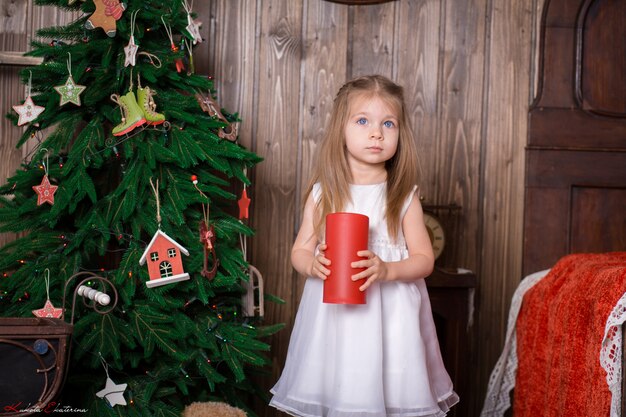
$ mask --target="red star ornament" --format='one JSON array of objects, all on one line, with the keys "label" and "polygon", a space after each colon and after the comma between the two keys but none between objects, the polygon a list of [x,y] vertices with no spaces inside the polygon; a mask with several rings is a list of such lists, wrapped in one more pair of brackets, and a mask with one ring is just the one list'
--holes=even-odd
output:
[{"label": "red star ornament", "polygon": [[63,313],[63,308],[55,308],[49,299],[48,299],[45,304],[43,308],[35,310],[32,310],[32,312],[36,317],[47,318],[60,318]]},{"label": "red star ornament", "polygon": [[37,186],[32,186],[33,190],[38,194],[37,205],[39,206],[46,202],[53,206],[54,202],[54,194],[58,188],[58,186],[52,185],[50,183],[47,175],[44,175],[43,179],[41,184]]},{"label": "red star ornament", "polygon": [[249,208],[251,201],[250,197],[248,199],[246,188],[244,188],[242,192],[242,196],[241,197],[238,201],[239,211],[239,219],[248,219],[249,217]]}]

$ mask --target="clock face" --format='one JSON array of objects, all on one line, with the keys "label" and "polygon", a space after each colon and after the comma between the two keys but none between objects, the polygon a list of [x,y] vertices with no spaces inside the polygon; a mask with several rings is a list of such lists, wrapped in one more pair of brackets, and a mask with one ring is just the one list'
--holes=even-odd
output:
[{"label": "clock face", "polygon": [[430,238],[435,258],[436,260],[441,255],[445,246],[445,232],[442,225],[438,219],[434,216],[428,213],[424,213],[424,222]]}]

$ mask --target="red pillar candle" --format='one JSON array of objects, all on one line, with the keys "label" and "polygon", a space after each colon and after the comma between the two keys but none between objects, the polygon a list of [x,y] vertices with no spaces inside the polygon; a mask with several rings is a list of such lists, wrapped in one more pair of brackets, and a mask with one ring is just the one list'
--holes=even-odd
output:
[{"label": "red pillar candle", "polygon": [[329,267],[330,273],[324,282],[323,303],[350,304],[366,304],[365,292],[360,291],[359,287],[364,281],[356,282],[351,280],[351,276],[365,269],[363,268],[352,268],[349,264],[364,258],[358,256],[356,252],[368,249],[369,218],[365,215],[353,213],[331,213],[326,216],[326,243],[327,247],[325,255],[332,263]]}]

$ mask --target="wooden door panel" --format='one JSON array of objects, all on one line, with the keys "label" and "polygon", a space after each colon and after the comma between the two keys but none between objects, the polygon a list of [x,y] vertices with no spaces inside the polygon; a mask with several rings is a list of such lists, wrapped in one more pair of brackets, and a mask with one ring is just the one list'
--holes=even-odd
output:
[{"label": "wooden door panel", "polygon": [[606,252],[618,250],[626,250],[626,188],[573,187],[571,197],[570,240],[569,251],[573,253],[588,252]]},{"label": "wooden door panel", "polygon": [[[575,44],[575,38],[572,34],[573,28],[555,27],[548,27],[544,29],[544,42],[547,44],[558,44],[562,47],[545,49],[542,62],[542,76],[540,80],[541,86],[539,98],[536,106],[540,108],[544,107],[553,108],[572,108],[575,104],[574,76],[574,72],[575,56],[574,52]],[[565,71],[565,69],[570,69],[570,71]]]},{"label": "wooden door panel", "polygon": [[528,145],[532,147],[538,147],[584,149],[626,149],[626,122],[619,123],[613,118],[592,115],[580,109],[542,107],[531,110],[531,128]]},{"label": "wooden door panel", "polygon": [[528,149],[527,156],[526,191],[524,221],[524,244],[523,271],[524,275],[550,267],[561,257],[569,253],[577,252],[626,250],[626,231],[624,227],[626,216],[626,152],[588,151],[579,151],[552,149]]},{"label": "wooden door panel", "polygon": [[567,210],[569,199],[569,190],[564,187],[560,188],[546,187],[533,187],[526,190],[524,221],[524,238],[523,275],[525,276],[531,273],[550,268],[554,265],[555,261],[567,253],[567,240],[562,238],[568,234]]},{"label": "wooden door panel", "polygon": [[626,3],[622,0],[604,0],[592,2],[586,12],[580,32],[582,36],[580,47],[581,55],[581,72],[579,94],[583,109],[601,114],[614,115],[624,117],[626,113],[626,84],[623,79],[626,72],[626,54],[623,53],[626,36]]},{"label": "wooden door panel", "polygon": [[564,150],[554,149],[527,149],[527,164],[526,187],[545,187],[568,188],[572,186],[579,186],[620,187],[626,184],[626,152],[614,152],[602,150],[594,151]]}]

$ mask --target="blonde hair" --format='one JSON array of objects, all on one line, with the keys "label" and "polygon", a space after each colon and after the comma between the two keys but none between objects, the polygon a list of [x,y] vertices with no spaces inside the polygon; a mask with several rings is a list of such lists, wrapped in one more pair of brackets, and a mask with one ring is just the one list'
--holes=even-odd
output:
[{"label": "blonde hair", "polygon": [[316,204],[314,224],[316,232],[320,236],[326,214],[342,211],[350,201],[350,184],[353,180],[348,163],[344,132],[349,115],[351,101],[356,97],[376,97],[384,100],[397,115],[399,127],[399,136],[397,150],[394,156],[385,163],[387,174],[387,195],[385,215],[389,234],[393,239],[397,238],[401,222],[401,211],[406,199],[419,179],[419,165],[414,135],[405,108],[403,88],[382,75],[372,75],[355,78],[343,85],[338,92],[334,102],[330,121],[321,143],[308,187],[304,196],[305,202],[311,192],[315,183],[321,183],[321,198]]}]

